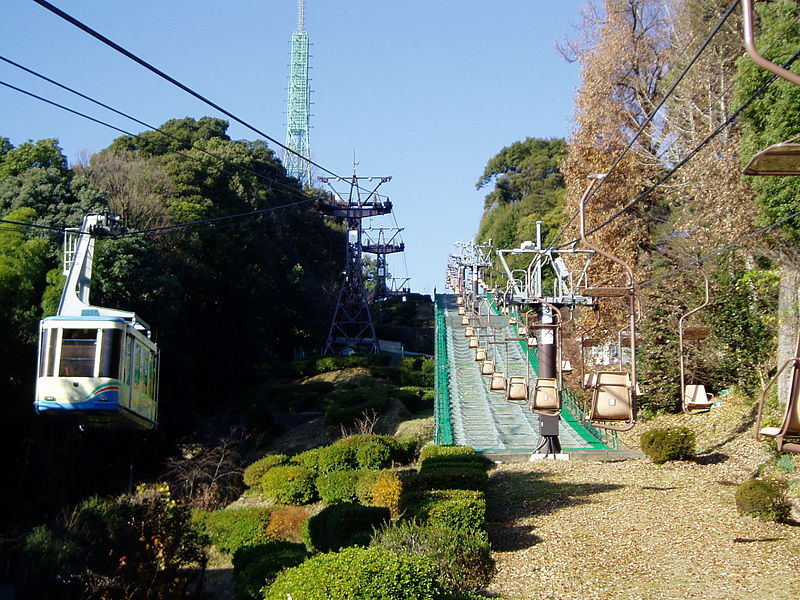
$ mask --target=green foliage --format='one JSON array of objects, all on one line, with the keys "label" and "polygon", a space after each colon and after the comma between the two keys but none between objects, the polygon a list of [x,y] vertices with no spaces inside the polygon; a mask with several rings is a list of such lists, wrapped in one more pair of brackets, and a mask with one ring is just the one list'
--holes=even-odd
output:
[{"label": "green foliage", "polygon": [[302,384],[291,383],[287,384],[274,384],[269,386],[264,394],[268,401],[271,410],[285,412],[296,412],[321,411],[324,397],[334,389],[334,384],[327,382],[310,382]]},{"label": "green foliage", "polygon": [[[359,468],[366,469],[381,469],[389,466],[393,463],[403,465],[413,461],[416,448],[416,439],[400,439],[390,435],[372,434],[357,434],[342,438],[333,445],[348,447],[353,449]],[[386,449],[389,453],[388,460],[386,458]],[[361,459],[357,458],[361,451]],[[362,451],[363,446],[368,449]]]},{"label": "green foliage", "polygon": [[355,446],[334,443],[328,446],[322,447],[318,449],[317,458],[317,465],[319,473],[322,474],[338,471],[342,471],[354,469],[357,465],[355,456],[356,450]]},{"label": "green foliage", "polygon": [[398,554],[382,548],[349,548],[340,552],[314,556],[301,565],[282,572],[264,594],[265,600],[286,600],[290,595],[293,600],[367,599],[372,600],[446,600],[446,593],[436,579],[436,568],[428,561],[421,557],[407,554]]},{"label": "green foliage", "polygon": [[416,520],[421,523],[438,524],[456,530],[480,532],[485,531],[486,525],[486,500],[483,492],[467,490],[432,490],[405,494],[402,500],[403,518]]},{"label": "green foliage", "polygon": [[301,535],[307,549],[312,552],[331,552],[347,546],[359,545],[364,546],[368,545],[373,530],[387,523],[390,519],[390,512],[388,508],[371,506],[364,506],[353,503],[341,503],[329,506],[305,521],[301,529]]},{"label": "green foliage", "polygon": [[285,465],[272,468],[262,475],[259,484],[260,491],[274,502],[281,504],[306,504],[316,500],[316,489],[314,483],[314,473],[310,470],[299,465]]},{"label": "green foliage", "polygon": [[53,168],[65,174],[67,173],[67,160],[58,144],[58,140],[52,138],[26,142],[15,148],[7,148],[10,144],[7,138],[3,138],[6,143],[5,150],[0,156],[0,181],[20,174],[27,170],[35,167],[47,169]]},{"label": "green foliage", "polygon": [[439,582],[451,593],[476,592],[482,589],[491,581],[496,569],[489,542],[485,533],[452,528],[442,524],[431,524],[423,525],[409,520],[385,528],[376,533],[371,543],[371,547],[382,547],[397,553],[407,553],[420,556],[435,565]]},{"label": "green foliage", "polygon": [[315,476],[321,473],[319,465],[319,458],[322,447],[307,450],[290,458],[290,462],[301,466],[310,471]]},{"label": "green foliage", "polygon": [[735,498],[737,508],[740,514],[755,517],[765,521],[785,521],[791,513],[791,505],[786,496],[788,485],[785,481],[773,478],[767,479],[751,479],[744,482],[737,487]]},{"label": "green foliage", "polygon": [[419,471],[424,472],[429,470],[445,468],[476,468],[485,470],[487,466],[487,459],[476,453],[471,454],[441,454],[422,458],[419,462]]},{"label": "green foliage", "polygon": [[[800,125],[800,115],[796,109],[800,102],[800,87],[779,78],[759,96],[744,113],[742,121],[742,160],[746,162],[758,151],[770,145],[796,136]],[[793,0],[777,0],[773,2],[756,3],[755,9],[760,18],[760,29],[756,41],[759,51],[767,58],[778,64],[787,62],[800,46],[800,6]],[[752,177],[748,181],[758,193],[758,199],[767,222],[772,222],[788,216],[800,210],[800,181],[795,177]],[[745,54],[737,61],[737,75],[734,82],[737,102],[742,103],[772,75],[757,65]],[[782,228],[795,243],[800,237],[800,220],[793,218]],[[795,73],[800,73],[800,62],[796,61],[790,68]]]},{"label": "green foliage", "polygon": [[694,456],[695,452],[696,435],[693,431],[685,427],[673,427],[662,429],[653,429],[643,433],[640,439],[641,450],[656,464],[662,464],[668,461],[689,460]]},{"label": "green foliage", "polygon": [[427,445],[420,452],[419,459],[420,463],[424,462],[427,458],[434,456],[449,455],[478,455],[473,448],[468,446],[449,446]]},{"label": "green foliage", "polygon": [[341,470],[322,474],[315,479],[315,484],[322,502],[328,505],[345,502],[354,502],[357,500],[356,493],[356,489],[359,476],[359,472],[354,470]]},{"label": "green foliage", "polygon": [[243,476],[244,482],[249,488],[257,485],[261,477],[270,469],[276,466],[285,465],[289,460],[288,456],[281,454],[267,454],[244,469]]},{"label": "green foliage", "polygon": [[265,543],[243,547],[236,551],[233,557],[234,594],[238,600],[255,600],[261,598],[261,590],[272,583],[281,570],[302,564],[308,555],[303,545],[284,541],[270,541]]},{"label": "green foliage", "polygon": [[90,498],[79,505],[71,519],[56,532],[40,526],[27,535],[18,598],[128,598],[132,600],[180,597],[187,592],[186,567],[205,563],[204,547],[206,540],[192,525],[190,511],[171,500],[166,486],[140,486],[136,494],[113,499]]},{"label": "green foliage", "polygon": [[215,511],[206,514],[202,521],[205,530],[210,540],[219,551],[232,555],[239,549],[246,546],[266,542],[269,538],[267,531],[271,509],[258,507],[250,508],[228,508]]}]

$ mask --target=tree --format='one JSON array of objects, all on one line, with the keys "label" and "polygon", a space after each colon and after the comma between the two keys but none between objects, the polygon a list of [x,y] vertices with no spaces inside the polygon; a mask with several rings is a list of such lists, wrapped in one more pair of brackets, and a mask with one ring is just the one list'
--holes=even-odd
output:
[{"label": "tree", "polygon": [[0,181],[19,174],[32,167],[54,168],[63,174],[68,170],[67,161],[60,148],[56,139],[52,138],[35,141],[27,141],[15,149],[7,138],[1,138],[0,143]]},{"label": "tree", "polygon": [[[759,96],[744,115],[742,123],[742,158],[745,162],[756,152],[770,145],[788,139],[800,130],[800,113],[796,110],[800,102],[800,87],[779,78]],[[781,271],[778,312],[780,320],[778,326],[778,364],[782,363],[794,354],[796,337],[800,322],[797,307],[800,300],[800,257],[796,246],[800,238],[800,220],[796,217],[782,226],[783,242],[775,246]],[[792,0],[777,0],[769,3],[763,2],[756,5],[756,11],[760,19],[757,46],[763,55],[774,62],[782,64],[789,60],[800,46],[800,6]],[[787,217],[800,210],[800,177],[752,177],[747,180],[757,193],[757,201],[765,221],[772,222]],[[745,55],[737,63],[736,92],[738,101],[746,100],[770,77],[769,73],[756,65]],[[787,378],[779,382],[779,396],[784,399],[787,394]],[[795,61],[790,68],[795,73],[800,72],[800,62]]]}]

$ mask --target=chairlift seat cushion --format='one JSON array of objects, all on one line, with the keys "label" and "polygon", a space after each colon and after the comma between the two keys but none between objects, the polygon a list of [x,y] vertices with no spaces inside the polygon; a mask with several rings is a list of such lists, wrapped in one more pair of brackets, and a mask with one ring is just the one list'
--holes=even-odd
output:
[{"label": "chairlift seat cushion", "polygon": [[768,437],[777,437],[781,431],[781,427],[764,427],[759,430],[760,435]]},{"label": "chairlift seat cushion", "polygon": [[481,375],[492,375],[494,372],[494,365],[493,361],[489,360],[484,360],[481,366]]},{"label": "chairlift seat cushion", "polygon": [[686,385],[684,393],[684,403],[689,408],[709,408],[714,402],[710,399],[714,396],[706,392],[704,385],[699,384],[697,385]]},{"label": "chairlift seat cushion", "polygon": [[481,362],[481,361],[485,361],[487,359],[486,350],[487,349],[481,348],[477,348],[476,351],[476,356],[475,360]]},{"label": "chairlift seat cushion", "polygon": [[505,391],[506,386],[506,382],[505,375],[499,372],[494,372],[491,379],[490,386],[490,391]]}]

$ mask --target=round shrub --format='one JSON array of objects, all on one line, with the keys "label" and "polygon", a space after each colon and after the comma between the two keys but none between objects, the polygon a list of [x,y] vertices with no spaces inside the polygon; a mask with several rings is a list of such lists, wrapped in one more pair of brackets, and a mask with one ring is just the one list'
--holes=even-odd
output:
[{"label": "round shrub", "polygon": [[286,464],[288,461],[288,456],[281,454],[268,454],[246,467],[243,473],[244,483],[249,487],[255,486],[265,472],[274,467]]},{"label": "round shrub", "polygon": [[440,524],[454,530],[484,532],[486,525],[486,501],[483,492],[464,490],[433,490],[405,495],[403,499],[403,510],[404,518],[415,519],[421,523]]},{"label": "round shrub", "polygon": [[359,446],[355,453],[355,458],[359,468],[368,469],[382,469],[390,467],[392,463],[392,450],[388,444],[381,440],[373,440]]},{"label": "round shrub", "polygon": [[[335,444],[351,447],[357,455],[360,449],[365,446],[374,449],[366,451],[362,454],[362,460],[365,460],[364,464],[359,463],[360,468],[383,468],[391,466],[391,462],[402,464],[407,464],[409,461],[408,441],[404,442],[390,435],[374,434],[356,434],[341,439]],[[377,444],[388,448],[390,455],[390,461],[379,467],[371,466],[366,462],[370,460],[369,456],[377,452],[380,456],[385,452],[382,450],[374,450]],[[416,446],[416,440],[413,445]]]},{"label": "round shrub", "polygon": [[261,492],[277,504],[305,504],[314,501],[316,496],[316,491],[313,472],[299,465],[288,465],[273,467],[263,475],[259,482]]},{"label": "round shrub", "polygon": [[320,474],[319,457],[322,447],[305,451],[291,458],[289,463],[297,464],[311,471],[316,475]]},{"label": "round shrub", "polygon": [[301,536],[308,550],[314,552],[331,552],[347,546],[359,545],[364,546],[368,545],[373,531],[387,523],[390,519],[390,510],[383,507],[364,506],[353,503],[342,503],[332,505],[324,509],[318,514],[305,521],[301,527]]},{"label": "round shrub", "polygon": [[338,471],[352,470],[357,467],[355,456],[355,449],[349,446],[338,444],[332,444],[332,445],[319,448],[317,455],[317,462],[319,474],[323,474]]},{"label": "round shrub", "polygon": [[272,583],[279,572],[284,569],[302,564],[308,555],[303,545],[284,541],[270,541],[262,544],[240,548],[233,557],[234,594],[238,600],[248,600],[261,598],[261,589]]},{"label": "round shrub", "polygon": [[335,471],[318,476],[315,480],[315,484],[320,497],[323,502],[328,505],[345,502],[354,502],[357,500],[356,491],[356,487],[359,477],[359,473],[353,469],[346,471]]},{"label": "round shrub", "polygon": [[496,570],[487,536],[483,533],[454,529],[441,524],[432,524],[424,525],[414,522],[404,522],[383,529],[374,536],[371,545],[381,547],[399,553],[405,552],[421,556],[435,565],[439,581],[451,593],[478,592],[490,582]]},{"label": "round shrub", "polygon": [[738,486],[735,496],[736,505],[740,514],[755,517],[765,521],[785,521],[791,513],[791,504],[787,498],[786,493],[789,485],[784,481],[773,478],[767,479],[752,479],[744,482]]},{"label": "round shrub", "polygon": [[392,518],[399,518],[400,514],[400,504],[403,491],[403,485],[399,474],[393,471],[380,471],[370,490],[371,501],[368,503],[374,506],[384,507],[389,509]]},{"label": "round shrub", "polygon": [[298,543],[302,542],[300,531],[302,523],[307,520],[309,516],[306,508],[301,506],[278,507],[270,513],[267,529],[268,536],[277,540],[288,541]]},{"label": "round shrub", "polygon": [[641,450],[656,464],[662,464],[668,461],[687,460],[693,457],[695,453],[695,445],[696,437],[694,431],[684,427],[672,427],[663,429],[653,429],[642,434],[640,440]]},{"label": "round shrub", "polygon": [[234,553],[239,549],[247,545],[262,543],[269,539],[267,529],[271,508],[253,507],[254,508],[224,509],[207,513],[203,521],[205,530],[214,546],[220,551],[229,555]]},{"label": "round shrub", "polygon": [[314,556],[299,566],[283,571],[265,592],[264,600],[285,600],[290,597],[294,600],[320,600],[357,598],[373,600],[445,600],[448,595],[436,579],[435,567],[424,558],[408,554],[398,554],[382,548],[349,548],[337,553]]},{"label": "round shrub", "polygon": [[396,460],[399,464],[404,465],[412,463],[416,459],[418,442],[416,438],[412,437],[406,437],[402,438],[394,438],[398,446],[398,452]]}]

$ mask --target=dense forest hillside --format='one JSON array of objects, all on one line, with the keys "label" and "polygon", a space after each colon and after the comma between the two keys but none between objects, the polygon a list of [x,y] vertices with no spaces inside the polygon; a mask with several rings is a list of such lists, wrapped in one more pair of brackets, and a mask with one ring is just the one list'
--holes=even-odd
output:
[{"label": "dense forest hillside", "polygon": [[[26,524],[49,517],[67,504],[92,494],[127,489],[130,478],[143,478],[161,453],[167,452],[205,416],[222,414],[233,401],[260,382],[275,362],[291,358],[294,347],[320,347],[329,326],[332,292],[338,284],[344,233],[314,210],[313,191],[304,192],[263,143],[230,140],[225,121],[209,118],[167,121],[158,131],[123,137],[85,163],[70,169],[55,139],[13,145],[9,139],[0,139],[0,283],[0,383],[3,389],[2,479],[9,483],[0,492],[3,538],[19,536]],[[80,431],[73,425],[35,415],[32,407],[38,319],[55,312],[64,281],[60,264],[63,227],[79,227],[85,213],[105,211],[122,216],[131,234],[97,242],[91,300],[94,304],[135,311],[150,324],[162,352],[160,426],[152,435]],[[242,213],[253,213],[245,218],[226,219]]]}]

